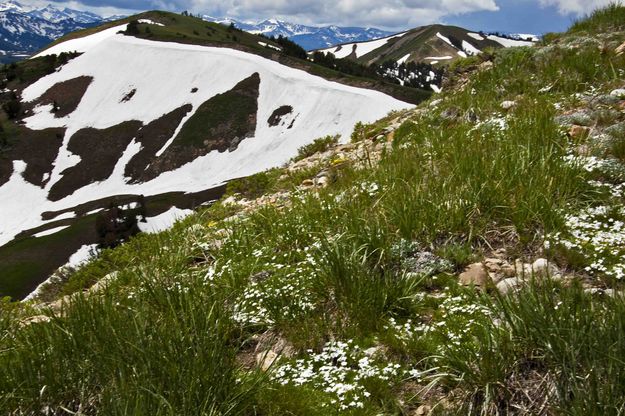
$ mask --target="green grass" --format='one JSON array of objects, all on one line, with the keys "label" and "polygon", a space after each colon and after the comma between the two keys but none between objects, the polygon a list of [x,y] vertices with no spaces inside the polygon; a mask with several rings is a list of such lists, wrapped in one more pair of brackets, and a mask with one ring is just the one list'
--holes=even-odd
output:
[{"label": "green grass", "polygon": [[587,32],[590,33],[618,31],[625,29],[625,9],[616,2],[614,2],[610,5],[596,10],[588,16],[575,22],[569,30],[569,33]]},{"label": "green grass", "polygon": [[[625,67],[623,59],[589,44],[573,50],[562,44],[533,50],[526,48],[497,51],[493,69],[473,75],[465,89],[445,93],[437,106],[402,115],[409,118],[396,132],[378,164],[360,167],[345,163],[334,171],[335,180],[329,187],[305,192],[294,187],[332,164],[332,160],[295,174],[281,168],[230,182],[227,194],[250,198],[277,191],[291,191],[288,200],[242,213],[234,206],[220,202],[158,235],[139,236],[79,270],[71,277],[65,293],[75,292],[116,270],[117,278],[102,293],[79,300],[50,322],[34,324],[18,330],[20,319],[38,312],[4,303],[0,315],[0,413],[32,414],[46,405],[59,414],[64,407],[72,412],[108,414],[356,415],[412,414],[422,402],[434,407],[437,414],[490,415],[496,414],[617,415],[625,410],[625,298],[586,294],[580,281],[532,282],[524,290],[506,297],[459,287],[457,273],[496,247],[531,258],[543,255],[544,236],[566,232],[566,214],[623,200],[595,190],[588,182],[595,174],[565,160],[574,144],[554,121],[557,103],[565,111],[580,102],[569,97],[592,87],[609,91]],[[294,357],[284,355],[264,377],[250,368],[258,349],[268,348],[266,338],[292,345]],[[451,262],[447,270],[419,274],[410,269],[411,252],[430,251]],[[368,141],[381,133],[394,117],[369,125],[358,125],[353,141]],[[561,259],[560,267],[603,285],[600,276],[584,274],[590,262],[581,255],[575,263]],[[609,124],[619,119],[597,112],[596,121]],[[500,102],[515,99],[516,107],[503,113]],[[295,370],[292,380],[275,375]],[[312,362],[312,373],[297,370]],[[351,393],[338,394],[342,382]],[[331,383],[320,375],[327,370]]]},{"label": "green grass", "polygon": [[298,155],[292,161],[298,161],[309,157],[317,153],[321,153],[326,151],[334,145],[338,143],[339,136],[327,136],[315,140],[314,142],[309,144],[302,147],[298,150]]},{"label": "green grass", "polygon": [[77,221],[71,226],[52,235],[40,237],[26,237],[17,239],[10,243],[0,247],[0,262],[4,266],[0,272],[0,296],[10,296],[16,299],[20,299],[28,295],[34,287],[66,262],[67,258],[93,236],[91,232],[92,227],[94,234],[93,218],[87,218]]}]

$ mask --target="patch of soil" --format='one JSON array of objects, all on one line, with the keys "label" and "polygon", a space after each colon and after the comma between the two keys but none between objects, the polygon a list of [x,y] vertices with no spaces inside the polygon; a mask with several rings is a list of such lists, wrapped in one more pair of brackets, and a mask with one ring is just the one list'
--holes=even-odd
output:
[{"label": "patch of soil", "polygon": [[21,160],[25,162],[27,166],[23,176],[25,180],[37,186],[44,186],[46,181],[44,181],[44,175],[52,173],[53,163],[57,156],[65,133],[65,128],[52,128],[41,130],[31,130],[23,126],[18,125],[12,133],[10,139],[10,143],[0,156],[0,186],[7,182],[13,172],[13,160]]},{"label": "patch of soil", "polygon": [[50,189],[49,198],[53,201],[57,201],[71,194],[80,188],[97,181],[102,181],[108,178],[128,145],[137,134],[142,125],[140,121],[127,121],[107,129],[101,130],[93,128],[82,129],[72,136],[67,149],[80,157],[81,161],[75,166],[69,168],[62,172],[63,177]]},{"label": "patch of soil", "polygon": [[192,110],[192,106],[187,104],[153,121],[140,129],[137,135],[136,140],[141,143],[142,148],[130,161],[126,166],[125,171],[125,176],[132,178],[133,183],[144,181],[143,174],[147,167],[154,159],[157,151],[161,149],[168,139],[172,137],[183,118]]},{"label": "patch of soil", "polygon": [[293,109],[291,106],[281,106],[274,111],[267,121],[269,126],[272,127],[278,126],[282,120],[283,117],[287,115],[292,113]]},{"label": "patch of soil", "polygon": [[76,109],[93,80],[93,77],[87,76],[82,76],[72,79],[56,84],[46,91],[41,97],[27,105],[29,110],[37,106],[51,104],[55,106],[54,114],[56,118],[62,118],[72,113]]}]

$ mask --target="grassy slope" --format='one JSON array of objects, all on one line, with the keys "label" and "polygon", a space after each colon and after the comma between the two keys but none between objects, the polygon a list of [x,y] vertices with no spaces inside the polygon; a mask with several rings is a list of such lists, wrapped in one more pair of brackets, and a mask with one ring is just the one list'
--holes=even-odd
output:
[{"label": "grassy slope", "polygon": [[[448,36],[450,35],[454,36],[458,39],[463,39],[467,38],[465,29],[459,27],[453,26],[432,25],[432,26],[414,30],[394,41],[393,40],[386,45],[358,58],[358,61],[362,63],[371,63],[375,62],[380,64],[388,60],[396,61],[409,54],[414,55],[410,60],[422,61],[426,57],[451,55],[455,60],[458,59],[457,50],[444,43],[445,51],[439,50],[433,47],[432,43],[436,44],[443,42],[436,37],[437,33],[441,32]],[[496,48],[501,46],[497,43],[490,40],[478,41],[470,38],[470,42],[480,49],[490,46]],[[449,63],[449,61],[443,63]]]},{"label": "grassy slope", "polygon": [[[416,112],[394,133],[392,149],[378,165],[362,170],[343,163],[329,163],[337,181],[319,193],[298,191],[291,194],[287,208],[277,203],[231,218],[235,208],[222,202],[156,236],[141,236],[75,274],[75,283],[118,270],[118,278],[100,295],[77,299],[60,317],[19,329],[22,317],[39,313],[26,306],[5,305],[0,316],[0,408],[4,413],[27,414],[45,407],[88,413],[154,415],[410,414],[421,404],[433,405],[435,414],[524,414],[601,415],[622,414],[625,404],[625,297],[595,297],[583,291],[578,279],[568,286],[557,281],[534,284],[508,298],[458,287],[457,272],[474,257],[500,246],[512,257],[540,252],[545,235],[568,232],[564,216],[591,206],[622,206],[622,196],[601,191],[587,181],[622,182],[622,178],[566,162],[571,148],[590,144],[568,138],[554,120],[558,110],[563,113],[583,105],[576,93],[603,94],[622,85],[625,57],[616,55],[613,47],[625,41],[622,31],[595,32],[622,23],[623,8],[616,8],[575,26],[574,32],[538,49],[499,50],[493,69],[473,75],[466,88],[443,95],[441,104]],[[284,358],[272,376],[245,369],[259,336],[267,332],[291,342],[300,361]],[[408,254],[414,247],[432,250],[452,263],[452,268],[429,277],[406,273]],[[555,249],[548,252],[573,274],[582,277],[591,260]],[[605,99],[592,123],[609,125],[621,119],[600,116],[620,103]],[[619,289],[622,283],[600,272],[585,278]],[[279,175],[256,176],[266,189],[275,189]],[[513,98],[517,104],[508,114],[501,114],[500,102]],[[601,49],[583,30],[611,46]],[[362,350],[377,345],[378,353],[367,357]],[[363,131],[378,131],[389,119]],[[616,240],[611,252],[623,250]]]}]

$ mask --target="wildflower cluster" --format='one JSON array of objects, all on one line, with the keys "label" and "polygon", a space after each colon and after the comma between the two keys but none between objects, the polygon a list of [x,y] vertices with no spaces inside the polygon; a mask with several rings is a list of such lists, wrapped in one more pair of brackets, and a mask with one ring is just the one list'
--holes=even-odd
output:
[{"label": "wildflower cluster", "polygon": [[486,307],[476,303],[465,295],[446,298],[440,305],[437,322],[432,324],[437,334],[442,336],[447,342],[440,344],[440,348],[457,348],[455,347],[467,348],[473,340],[472,334],[476,329],[480,327],[485,320],[492,321],[492,312]]},{"label": "wildflower cluster", "polygon": [[373,393],[366,388],[370,383],[375,381],[387,384],[400,375],[400,365],[381,362],[368,354],[350,340],[343,342],[338,341],[328,343],[319,354],[314,354],[309,350],[310,356],[304,359],[300,359],[291,364],[286,364],[277,368],[273,376],[276,381],[283,385],[304,386],[325,392],[329,395],[329,400],[321,405],[336,408],[340,411],[365,407],[365,402]]},{"label": "wildflower cluster", "polygon": [[610,277],[622,280],[625,276],[625,209],[618,207],[601,206],[587,209],[575,215],[570,214],[565,217],[567,231],[554,233],[545,240],[545,248],[560,247],[579,254],[586,258],[590,264],[586,267],[586,271],[592,274]]},{"label": "wildflower cluster", "polygon": [[[280,258],[276,255],[268,259],[263,259],[264,272],[259,273],[256,279],[253,275],[250,282],[233,306],[233,319],[243,325],[275,324],[276,319],[294,319],[314,310],[315,305],[312,293],[312,288],[317,261],[313,253],[318,249],[319,243],[315,242],[309,246],[303,249],[301,254],[303,260],[290,264],[286,258]],[[252,253],[255,257],[260,258],[265,254],[260,249]]]}]

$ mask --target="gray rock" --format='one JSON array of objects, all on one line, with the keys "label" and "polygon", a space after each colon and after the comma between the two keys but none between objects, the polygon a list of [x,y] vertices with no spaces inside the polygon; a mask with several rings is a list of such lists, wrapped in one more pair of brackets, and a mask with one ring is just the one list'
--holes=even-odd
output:
[{"label": "gray rock", "polygon": [[543,258],[538,258],[532,265],[533,277],[541,277],[558,278],[562,276],[559,270],[554,264]]},{"label": "gray rock", "polygon": [[608,127],[604,130],[607,134],[615,138],[620,138],[625,137],[625,122],[621,122]]},{"label": "gray rock", "polygon": [[507,278],[497,283],[496,287],[500,294],[507,295],[514,292],[518,290],[522,284],[522,281],[515,277],[511,278]]},{"label": "gray rock", "polygon": [[516,106],[516,102],[514,101],[503,101],[500,106],[501,106],[501,108],[505,110],[509,110]]},{"label": "gray rock", "polygon": [[588,113],[584,111],[579,111],[571,114],[562,115],[555,118],[556,123],[562,126],[570,126],[574,125],[585,126],[591,126],[593,123],[592,117]]},{"label": "gray rock", "polygon": [[610,95],[619,99],[625,99],[625,89],[623,88],[619,88],[621,89],[616,89],[612,91],[611,91]]}]

